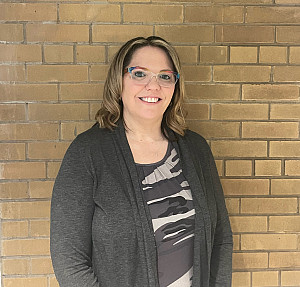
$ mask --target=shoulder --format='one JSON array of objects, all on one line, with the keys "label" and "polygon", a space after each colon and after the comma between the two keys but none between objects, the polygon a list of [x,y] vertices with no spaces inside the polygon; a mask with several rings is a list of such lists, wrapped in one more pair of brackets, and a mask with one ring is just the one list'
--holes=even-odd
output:
[{"label": "shoulder", "polygon": [[[100,146],[105,142],[111,141],[111,139],[110,134],[113,132],[109,130],[104,128],[100,128],[98,124],[96,123],[90,128],[77,136],[72,142],[69,148],[69,150],[71,150],[75,152],[81,152],[85,153],[88,150],[92,150],[95,148]],[[110,143],[107,144],[111,144],[111,142]],[[80,154],[77,155],[80,156]]]},{"label": "shoulder", "polygon": [[183,141],[187,142],[188,145],[192,145],[193,147],[197,146],[199,149],[199,147],[202,149],[206,149],[210,150],[210,148],[205,138],[199,134],[195,132],[188,129],[185,131],[185,135],[182,137]]}]

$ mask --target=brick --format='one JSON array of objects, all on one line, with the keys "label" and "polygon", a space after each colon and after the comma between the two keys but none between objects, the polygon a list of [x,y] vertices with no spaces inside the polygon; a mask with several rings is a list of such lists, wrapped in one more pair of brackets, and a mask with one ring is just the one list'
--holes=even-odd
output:
[{"label": "brick", "polygon": [[68,45],[70,46],[64,45],[66,46],[50,45],[52,46],[49,45],[45,46],[44,47],[44,52],[45,62],[48,63],[64,63],[69,62],[69,63],[73,62],[73,46]]},{"label": "brick", "polygon": [[45,164],[41,162],[20,162],[16,163],[1,163],[0,166],[0,179],[19,179],[38,178],[45,178],[45,174],[46,172],[45,168]]},{"label": "brick", "polygon": [[246,269],[265,268],[269,267],[268,266],[268,254],[266,253],[235,253],[237,254],[233,254],[233,269],[237,270]]},{"label": "brick", "polygon": [[242,44],[251,43],[274,43],[275,39],[275,32],[274,27],[268,26],[241,26],[227,25],[225,26],[216,26],[216,42],[225,43],[244,43]]},{"label": "brick", "polygon": [[257,63],[257,47],[230,47],[230,62],[233,63]]},{"label": "brick", "polygon": [[[241,4],[245,5],[246,0],[214,0],[215,3],[226,3],[237,4]],[[271,0],[247,0],[247,3],[252,4],[271,4],[274,2]]]},{"label": "brick", "polygon": [[36,201],[32,202],[10,202],[2,203],[2,218],[5,219],[19,219],[40,218],[49,218],[50,216],[50,201]]},{"label": "brick", "polygon": [[121,21],[121,11],[119,5],[99,4],[60,4],[59,13],[59,17],[60,21],[65,22],[94,22],[92,23],[99,22],[115,22],[117,23]]},{"label": "brick", "polygon": [[233,251],[238,250],[240,250],[240,235],[233,235]]},{"label": "brick", "polygon": [[299,189],[300,183],[300,179],[273,179],[271,185],[271,193],[275,195],[300,195],[300,191]]},{"label": "brick", "polygon": [[124,16],[124,22],[130,22],[153,23],[183,23],[183,5],[157,5],[153,4],[149,5],[133,4],[125,4],[123,10]]},{"label": "brick", "polygon": [[280,43],[294,43],[299,44],[300,42],[300,27],[298,26],[281,26],[276,28],[277,42]]},{"label": "brick", "polygon": [[30,260],[28,259],[23,259],[20,258],[16,259],[2,259],[2,269],[3,275],[25,275],[29,274],[30,266]]},{"label": "brick", "polygon": [[223,160],[217,160],[215,161],[219,176],[222,176],[224,172],[223,171],[224,169]]},{"label": "brick", "polygon": [[233,6],[187,6],[185,10],[185,22],[190,23],[190,22],[213,23],[243,23],[243,7]]},{"label": "brick", "polygon": [[277,271],[263,271],[259,272],[253,272],[252,275],[252,286],[255,287],[260,287],[277,286],[279,278],[279,272]]},{"label": "brick", "polygon": [[50,277],[50,287],[59,287],[58,281],[57,281],[55,277]]},{"label": "brick", "polygon": [[267,217],[263,216],[231,216],[230,219],[232,231],[235,233],[239,233],[246,232],[246,233],[251,232],[267,232]]},{"label": "brick", "polygon": [[[171,42],[176,43],[190,43],[194,44],[199,43],[212,43],[214,40],[214,30],[212,25],[195,26],[193,25],[165,25],[161,26],[157,25],[159,26],[155,26],[155,34]],[[197,37],[194,36],[197,35]]]},{"label": "brick", "polygon": [[109,67],[108,65],[92,65],[90,69],[90,80],[93,81],[105,81],[106,79]]},{"label": "brick", "polygon": [[277,47],[261,46],[259,52],[259,62],[262,63],[286,63],[287,61],[287,48],[285,47]]},{"label": "brick", "polygon": [[92,127],[92,125],[95,123],[93,122],[90,121],[86,122],[78,122],[62,123],[61,126],[61,136],[63,140],[73,140],[76,136]]},{"label": "brick", "polygon": [[255,176],[280,176],[281,174],[281,161],[279,160],[255,160]]},{"label": "brick", "polygon": [[108,62],[110,63],[115,55],[121,47],[121,45],[115,45],[114,44],[110,45],[108,48],[107,46],[108,52]]},{"label": "brick", "polygon": [[61,163],[61,161],[57,162],[49,162],[47,165],[47,178],[50,178],[55,179],[59,170]]},{"label": "brick", "polygon": [[207,82],[211,81],[211,75],[212,77],[211,68],[208,66],[183,66],[183,73],[185,81],[203,81]]},{"label": "brick", "polygon": [[0,160],[24,160],[25,158],[25,144],[19,143],[7,143],[9,144],[4,143],[0,143]]},{"label": "brick", "polygon": [[0,81],[25,81],[25,69],[24,65],[0,65]]},{"label": "brick", "polygon": [[98,100],[102,99],[103,93],[104,84],[100,83],[101,84],[62,84],[60,87],[60,99],[63,100]]},{"label": "brick", "polygon": [[27,24],[26,29],[27,41],[30,42],[89,42],[89,25],[83,25],[61,24]]},{"label": "brick", "polygon": [[299,2],[299,0],[276,0],[276,2],[275,0],[276,4],[298,4]]},{"label": "brick", "polygon": [[3,281],[3,287],[16,287],[14,286],[23,287],[47,287],[47,277],[40,277],[38,278],[4,278]]},{"label": "brick", "polygon": [[269,221],[269,231],[274,232],[286,233],[287,232],[300,232],[300,217],[298,216],[270,216]]},{"label": "brick", "polygon": [[242,234],[241,237],[241,249],[244,250],[293,250],[297,249],[297,235],[293,234]]},{"label": "brick", "polygon": [[23,25],[21,24],[0,24],[0,41],[13,42],[20,42],[24,40],[23,35]]},{"label": "brick", "polygon": [[295,286],[299,285],[300,281],[300,271],[281,271],[281,286]]},{"label": "brick", "polygon": [[242,198],[241,201],[241,213],[256,214],[287,214],[296,213],[297,211],[297,199],[295,198]]},{"label": "brick", "polygon": [[14,121],[25,120],[25,105],[23,104],[0,104],[0,108],[1,112],[0,117],[0,121]]},{"label": "brick", "polygon": [[252,161],[248,160],[227,160],[226,163],[226,176],[251,176],[252,174]]},{"label": "brick", "polygon": [[286,141],[277,141],[273,142],[270,142],[270,157],[300,157],[300,141],[290,141],[292,142]]},{"label": "brick", "polygon": [[263,141],[241,141],[225,140],[222,140],[218,141],[213,141],[211,145],[211,146],[214,156],[219,157],[263,157],[267,156],[267,143]]},{"label": "brick", "polygon": [[4,183],[0,183],[0,198],[3,199],[19,199],[28,198],[28,184],[25,182],[2,182]]},{"label": "brick", "polygon": [[225,201],[227,209],[229,214],[235,214],[239,213],[240,205],[240,200],[237,198],[226,198]]},{"label": "brick", "polygon": [[300,160],[286,160],[285,163],[285,175],[290,176],[300,176]]},{"label": "brick", "polygon": [[300,104],[273,104],[272,106],[271,104],[271,109],[270,118],[273,119],[284,119],[299,120],[300,118]]},{"label": "brick", "polygon": [[105,47],[103,46],[95,46],[81,45],[76,47],[76,58],[77,62],[99,62],[97,63],[105,62]]},{"label": "brick", "polygon": [[49,239],[20,239],[16,240],[3,240],[2,242],[3,252],[3,256],[18,256],[27,255],[25,256],[32,255],[49,255],[50,253],[49,247],[50,247]]},{"label": "brick", "polygon": [[251,273],[249,272],[233,272],[232,277],[232,287],[250,287]]},{"label": "brick", "polygon": [[99,102],[97,103],[91,103],[90,106],[90,119],[95,119],[95,116],[101,106],[101,103]]},{"label": "brick", "polygon": [[292,64],[300,64],[300,47],[290,47],[290,53],[289,62]]},{"label": "brick", "polygon": [[30,223],[30,236],[35,237],[47,236],[48,238],[50,235],[50,221],[48,220],[31,220]]},{"label": "brick", "polygon": [[70,144],[69,142],[40,142],[38,143],[29,143],[28,146],[28,158],[31,159],[62,159],[67,149]]},{"label": "brick", "polygon": [[214,81],[219,82],[268,82],[270,79],[271,68],[270,67],[260,66],[242,66],[238,65],[234,66],[229,66],[223,65],[225,66],[215,66],[214,69],[213,77]]},{"label": "brick", "polygon": [[88,104],[80,104],[29,104],[29,120],[50,120],[54,121],[63,120],[85,120],[89,119],[88,108]]},{"label": "brick", "polygon": [[30,198],[50,198],[51,196],[54,182],[52,181],[30,181],[29,184],[29,190]]},{"label": "brick", "polygon": [[245,138],[298,138],[299,134],[299,124],[295,122],[246,122],[242,124],[242,136]]},{"label": "brick", "polygon": [[28,66],[28,81],[35,82],[80,82],[88,80],[88,66],[84,65],[38,65],[34,66]]},{"label": "brick", "polygon": [[212,119],[227,120],[247,120],[256,119],[256,120],[260,119],[260,120],[269,118],[268,117],[268,106],[265,104],[212,104],[212,116],[211,114]]},{"label": "brick", "polygon": [[243,100],[269,100],[273,101],[288,100],[297,100],[299,97],[299,90],[298,86],[294,85],[269,85],[271,84],[247,85],[247,84],[242,86],[242,96]]},{"label": "brick", "polygon": [[56,4],[40,3],[42,4],[32,3],[0,3],[0,19],[4,21],[57,21],[57,8]]},{"label": "brick", "polygon": [[32,266],[32,274],[52,274],[54,273],[52,265],[51,260],[50,258],[32,258],[31,262]]},{"label": "brick", "polygon": [[269,266],[272,268],[299,268],[300,266],[300,252],[271,252],[269,258],[270,261]]},{"label": "brick", "polygon": [[34,100],[43,101],[51,101],[58,99],[58,94],[57,85],[55,84],[48,85],[48,84],[39,85],[37,84],[16,84],[12,85],[6,84],[0,84],[0,91],[1,97],[0,101],[36,101]]},{"label": "brick", "polygon": [[58,124],[44,123],[32,123],[28,124],[26,123],[22,124],[18,123],[19,124],[0,124],[0,140],[53,140],[58,139]]},{"label": "brick", "polygon": [[0,61],[5,62],[41,62],[42,60],[42,53],[41,46],[39,45],[26,45],[0,44]]},{"label": "brick", "polygon": [[222,184],[224,192],[224,194],[228,196],[235,195],[267,195],[269,192],[269,181],[266,179],[222,179]]},{"label": "brick", "polygon": [[2,235],[4,238],[7,237],[15,237],[13,238],[22,237],[27,237],[29,233],[28,231],[29,229],[28,221],[9,221],[7,222],[2,222]]},{"label": "brick", "polygon": [[228,84],[224,85],[220,84],[215,85],[199,84],[191,83],[187,83],[186,86],[186,91],[189,99],[215,100],[221,101],[224,100],[224,101],[229,100],[238,100],[239,98],[239,90],[240,90],[238,85],[234,85]]},{"label": "brick", "polygon": [[200,49],[200,63],[212,63],[220,64],[227,63],[227,47],[221,46],[201,46]]},{"label": "brick", "polygon": [[208,120],[209,116],[209,105],[207,104],[198,104],[190,103],[184,105],[184,109],[187,111],[187,115],[186,118],[189,119],[195,119]]},{"label": "brick", "polygon": [[196,46],[176,46],[175,48],[177,52],[180,59],[181,63],[186,63],[193,64],[197,63],[198,59],[198,47]]},{"label": "brick", "polygon": [[[279,82],[287,82],[300,81],[300,66],[277,66],[275,67],[274,68],[274,81]],[[300,31],[299,29],[299,33],[300,35]]]},{"label": "brick", "polygon": [[92,36],[92,41],[95,42],[125,42],[132,38],[140,36],[144,36],[145,37],[149,36],[153,34],[153,27],[149,25],[93,25]]},{"label": "brick", "polygon": [[300,8],[296,7],[247,7],[246,16],[246,23],[279,23],[290,24],[299,23],[300,21],[299,17],[300,9]]},{"label": "brick", "polygon": [[187,120],[187,123],[190,129],[194,131],[199,133],[206,138],[234,138],[239,137],[240,124],[236,122],[226,122],[208,121],[202,122],[204,121],[191,120]]}]

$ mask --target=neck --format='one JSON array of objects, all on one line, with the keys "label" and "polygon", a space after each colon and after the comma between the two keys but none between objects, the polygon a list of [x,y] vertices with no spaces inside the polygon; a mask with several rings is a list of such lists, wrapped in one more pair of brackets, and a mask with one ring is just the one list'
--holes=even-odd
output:
[{"label": "neck", "polygon": [[129,121],[124,118],[125,125],[126,131],[126,136],[138,141],[149,142],[153,142],[165,140],[165,138],[162,133],[161,130],[161,121],[152,122],[144,121],[138,121],[140,122],[134,121]]}]

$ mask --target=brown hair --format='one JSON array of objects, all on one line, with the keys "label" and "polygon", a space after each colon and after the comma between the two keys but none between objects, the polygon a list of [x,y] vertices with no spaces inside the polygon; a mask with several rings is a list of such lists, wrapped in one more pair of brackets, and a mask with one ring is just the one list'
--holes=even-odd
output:
[{"label": "brown hair", "polygon": [[157,47],[165,51],[171,62],[175,71],[180,74],[179,80],[177,81],[172,99],[170,104],[164,113],[161,128],[164,135],[169,138],[165,131],[169,128],[180,135],[184,135],[184,131],[186,126],[183,114],[184,82],[181,72],[181,68],[179,58],[175,50],[168,42],[161,38],[156,36],[152,36],[147,38],[142,37],[138,37],[130,40],[123,45],[116,54],[113,59],[110,66],[104,88],[102,105],[95,117],[101,126],[112,130],[116,125],[117,121],[121,118],[122,120],[123,106],[122,102],[120,98],[122,91],[122,78],[124,69],[128,66],[135,51],[140,48],[147,46]]}]

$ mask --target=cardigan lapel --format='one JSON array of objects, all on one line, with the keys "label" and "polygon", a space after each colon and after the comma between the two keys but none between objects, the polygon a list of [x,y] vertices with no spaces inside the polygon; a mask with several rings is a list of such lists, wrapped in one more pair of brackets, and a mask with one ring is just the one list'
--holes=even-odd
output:
[{"label": "cardigan lapel", "polygon": [[123,123],[119,120],[118,126],[112,133],[115,146],[116,146],[117,155],[121,169],[122,175],[131,204],[134,216],[136,227],[139,247],[142,253],[144,254],[141,259],[145,264],[148,277],[149,287],[158,287],[157,260],[156,246],[152,223],[150,219],[150,215],[144,201],[137,171],[135,163],[127,140]]}]

